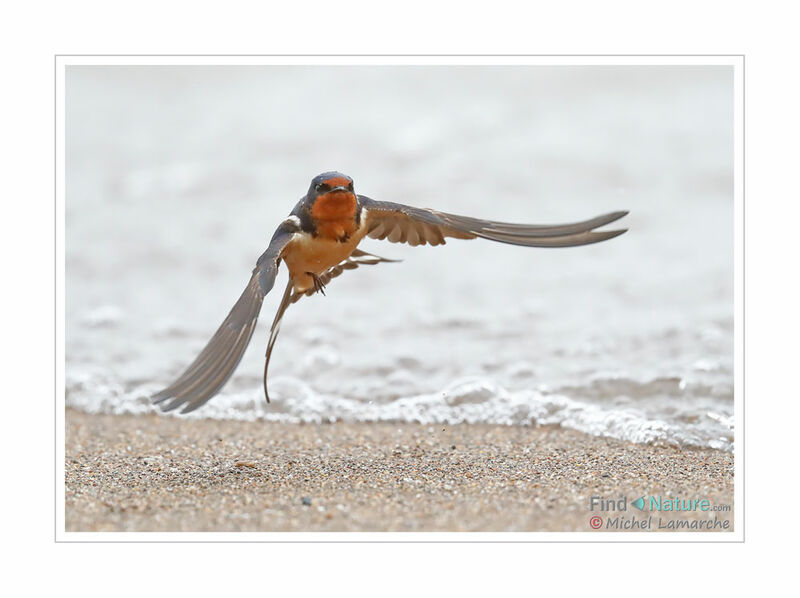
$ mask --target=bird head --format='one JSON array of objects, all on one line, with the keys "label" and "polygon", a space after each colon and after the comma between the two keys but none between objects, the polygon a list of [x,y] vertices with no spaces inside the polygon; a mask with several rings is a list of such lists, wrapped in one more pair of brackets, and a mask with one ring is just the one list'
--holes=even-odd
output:
[{"label": "bird head", "polygon": [[333,171],[320,174],[312,179],[308,193],[308,197],[313,199],[323,195],[334,194],[354,194],[353,179],[347,175]]}]

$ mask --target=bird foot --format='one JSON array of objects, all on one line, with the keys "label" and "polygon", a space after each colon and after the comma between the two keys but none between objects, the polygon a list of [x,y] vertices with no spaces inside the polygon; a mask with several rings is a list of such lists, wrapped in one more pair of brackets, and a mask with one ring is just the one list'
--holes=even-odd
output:
[{"label": "bird foot", "polygon": [[321,278],[316,274],[312,272],[305,272],[314,280],[314,288],[313,286],[315,292],[319,292],[323,295],[325,295],[325,291],[326,285],[323,283]]}]

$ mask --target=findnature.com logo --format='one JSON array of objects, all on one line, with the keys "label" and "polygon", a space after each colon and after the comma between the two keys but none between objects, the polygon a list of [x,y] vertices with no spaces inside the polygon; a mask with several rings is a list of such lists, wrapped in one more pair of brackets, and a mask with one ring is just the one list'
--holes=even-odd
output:
[{"label": "findnature.com logo", "polygon": [[713,505],[708,499],[702,498],[687,499],[678,497],[648,496],[643,495],[629,502],[627,497],[609,498],[598,496],[591,496],[589,500],[589,510],[603,512],[607,516],[595,515],[590,518],[589,524],[592,529],[621,530],[709,530],[726,531],[731,529],[730,519],[721,519],[716,515],[712,518],[686,519],[673,519],[650,515],[644,518],[617,514],[628,512],[628,503],[638,511],[659,513],[668,512],[694,512],[699,515],[712,512],[731,512],[730,505]]}]

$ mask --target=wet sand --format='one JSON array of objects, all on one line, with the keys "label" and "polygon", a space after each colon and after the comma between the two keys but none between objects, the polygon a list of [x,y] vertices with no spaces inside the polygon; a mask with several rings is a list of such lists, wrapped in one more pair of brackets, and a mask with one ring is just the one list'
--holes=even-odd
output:
[{"label": "wet sand", "polygon": [[[70,409],[66,413],[66,531],[590,531],[589,518],[609,513],[588,510],[592,495],[614,498],[648,495],[709,499],[710,503],[733,505],[733,455],[719,451],[646,446],[590,436],[562,428],[482,425],[348,424],[292,425],[211,420],[185,420],[170,417],[90,415]],[[652,525],[678,520],[729,520],[729,530],[733,529],[733,512],[656,513]],[[648,515],[630,507],[624,515],[644,520]]]}]

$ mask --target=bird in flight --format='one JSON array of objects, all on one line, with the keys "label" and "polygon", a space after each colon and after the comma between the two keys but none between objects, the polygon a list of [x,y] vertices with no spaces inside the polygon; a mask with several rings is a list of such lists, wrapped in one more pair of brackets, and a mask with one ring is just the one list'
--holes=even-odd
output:
[{"label": "bird in flight", "polygon": [[389,202],[377,201],[355,193],[352,178],[339,172],[326,172],[313,178],[307,193],[278,227],[264,253],[258,258],[247,287],[204,349],[175,382],[152,397],[154,403],[164,403],[162,409],[169,411],[183,407],[181,413],[188,413],[200,407],[222,389],[238,365],[253,334],[264,297],[273,288],[280,263],[285,262],[290,276],[270,330],[263,376],[264,392],[268,403],[267,374],[270,359],[284,313],[289,306],[302,298],[324,290],[329,281],[344,272],[361,266],[393,261],[364,252],[357,247],[365,237],[412,245],[443,245],[446,238],[467,239],[479,238],[526,247],[570,247],[590,244],[610,239],[624,233],[626,229],[597,232],[593,230],[622,218],[628,211],[611,212],[582,222],[558,225],[531,225],[506,223],[461,216]]}]

